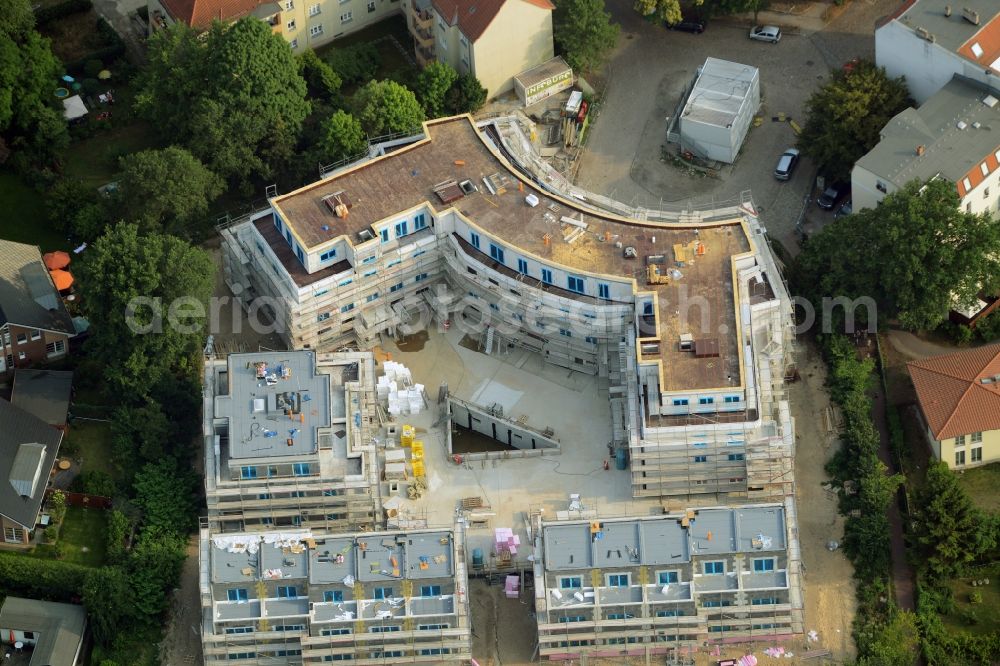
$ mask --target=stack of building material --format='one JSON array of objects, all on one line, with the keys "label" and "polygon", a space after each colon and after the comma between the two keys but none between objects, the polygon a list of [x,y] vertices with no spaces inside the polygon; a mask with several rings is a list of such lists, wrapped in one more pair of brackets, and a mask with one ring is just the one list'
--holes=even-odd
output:
[{"label": "stack of building material", "polygon": [[504,591],[507,598],[516,599],[519,597],[519,577],[516,575],[508,575],[505,579]]},{"label": "stack of building material", "polygon": [[389,413],[394,416],[413,414],[419,414],[424,408],[423,392],[424,388],[421,384],[413,384],[410,370],[401,364],[391,361],[386,361],[383,366],[384,374],[378,377],[376,388],[379,401],[386,406]]},{"label": "stack of building material", "polygon": [[511,528],[495,528],[495,550],[498,555],[506,552],[513,556],[517,556],[517,547],[520,545],[519,536],[514,534]]}]

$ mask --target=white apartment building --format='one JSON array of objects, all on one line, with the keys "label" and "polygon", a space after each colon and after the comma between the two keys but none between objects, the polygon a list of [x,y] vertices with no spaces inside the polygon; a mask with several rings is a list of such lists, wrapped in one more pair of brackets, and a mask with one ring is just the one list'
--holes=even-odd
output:
[{"label": "white apartment building", "polygon": [[993,0],[964,0],[960,3],[949,0],[906,0],[896,13],[885,20],[875,31],[876,61],[892,77],[904,76],[911,93],[917,104],[923,104],[956,75],[996,88],[1000,87],[1000,6]]},{"label": "white apartment building", "polygon": [[917,108],[906,109],[893,118],[882,130],[880,142],[856,163],[852,173],[852,193],[854,210],[873,208],[888,194],[895,192],[910,182],[943,179],[954,184],[962,209],[968,212],[996,215],[1000,209],[1000,141],[991,128],[1000,127],[1000,91],[983,87],[975,82],[956,76]]},{"label": "white apartment building", "polygon": [[367,160],[294,192],[271,198],[271,209],[222,230],[226,280],[251,311],[264,310],[281,320],[286,341],[294,348],[328,350],[353,344],[366,349],[383,337],[453,322],[470,327],[486,346],[517,345],[539,352],[549,363],[609,379],[615,445],[621,464],[630,459],[633,495],[651,497],[705,495],[773,500],[791,493],[794,428],[782,387],[792,363],[791,305],[761,229],[747,208],[669,224],[624,218],[586,204],[583,193],[569,197],[540,186],[515,167],[496,123],[477,128],[467,116],[426,123],[422,138],[387,155]]}]

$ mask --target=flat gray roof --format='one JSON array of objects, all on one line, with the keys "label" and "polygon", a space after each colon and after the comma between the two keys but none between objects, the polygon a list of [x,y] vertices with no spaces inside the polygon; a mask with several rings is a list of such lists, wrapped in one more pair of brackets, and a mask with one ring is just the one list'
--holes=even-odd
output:
[{"label": "flat gray roof", "polygon": [[311,351],[287,351],[240,354],[231,354],[228,358],[229,393],[215,397],[215,417],[227,419],[229,423],[229,459],[269,458],[307,455],[318,451],[318,428],[331,426],[329,376],[316,373],[315,356]]},{"label": "flat gray roof", "polygon": [[[1000,7],[995,0],[964,0],[960,3],[953,0],[919,0],[899,16],[898,21],[912,29],[923,28],[934,36],[935,43],[950,51],[956,52],[974,37],[985,30],[988,23],[1000,13]],[[978,13],[980,18],[980,24],[976,26],[962,17],[962,8],[968,8]],[[993,60],[986,60],[989,51],[981,58],[970,58],[971,53],[963,53],[964,56],[980,64],[988,65]],[[992,46],[995,53],[998,46],[995,41],[983,39],[984,50]],[[945,7],[951,7],[951,17],[945,15]]]},{"label": "flat gray roof", "polygon": [[[1000,97],[1000,92],[990,90],[960,78],[954,78],[917,109],[908,108],[891,119],[881,131],[881,140],[873,149],[858,161],[856,165],[901,187],[912,180],[926,181],[938,176],[955,183],[959,182],[972,170],[996,150],[998,139],[995,134],[1000,128],[1000,103],[994,103],[992,108],[983,102],[991,93],[995,99]],[[918,146],[923,146],[923,154],[918,156]],[[964,130],[958,125],[964,123]]]},{"label": "flat gray roof", "polygon": [[260,573],[258,553],[245,552],[241,553],[234,552],[213,546],[211,550],[212,581],[218,583],[236,583],[240,582],[253,583],[259,578]]},{"label": "flat gray roof", "polygon": [[724,128],[730,127],[735,120],[758,74],[757,68],[739,63],[708,57],[702,66],[696,81],[681,113],[681,122],[689,120]]},{"label": "flat gray roof", "polygon": [[668,515],[649,518],[595,520],[597,531],[592,533],[591,523],[581,521],[543,523],[544,567],[549,571],[570,571],[575,569],[627,567],[643,565],[662,567],[687,562],[695,555],[784,551],[786,547],[784,510],[780,505],[758,505],[732,508],[715,508],[695,510],[687,528],[682,525],[683,515]]},{"label": "flat gray roof", "polygon": [[262,544],[259,552],[260,556],[260,564],[262,572],[270,570],[281,570],[281,579],[296,578],[304,578],[308,577],[309,551],[305,550],[298,553],[269,544]]},{"label": "flat gray roof", "polygon": [[[317,539],[317,548],[309,550],[309,574],[310,582],[319,584],[341,582],[349,575],[354,576],[356,569],[355,549],[353,539],[347,538],[330,538],[326,539]],[[342,558],[341,562],[336,561]]]}]

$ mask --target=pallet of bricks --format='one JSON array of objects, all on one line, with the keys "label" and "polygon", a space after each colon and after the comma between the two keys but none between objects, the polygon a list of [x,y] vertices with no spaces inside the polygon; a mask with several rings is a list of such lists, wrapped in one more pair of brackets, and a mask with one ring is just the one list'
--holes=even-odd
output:
[{"label": "pallet of bricks", "polygon": [[424,446],[422,440],[415,440],[415,429],[410,425],[404,425],[401,432],[400,443],[402,447],[411,449],[411,465],[413,473],[415,477],[425,477],[424,456]]}]

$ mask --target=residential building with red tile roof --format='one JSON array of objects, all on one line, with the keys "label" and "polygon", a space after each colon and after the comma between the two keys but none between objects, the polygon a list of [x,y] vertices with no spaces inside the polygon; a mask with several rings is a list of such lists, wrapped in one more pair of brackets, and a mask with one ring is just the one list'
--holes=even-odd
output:
[{"label": "residential building with red tile roof", "polygon": [[908,369],[915,388],[928,439],[936,457],[953,468],[962,468],[1000,460],[1000,343],[908,363]]}]

